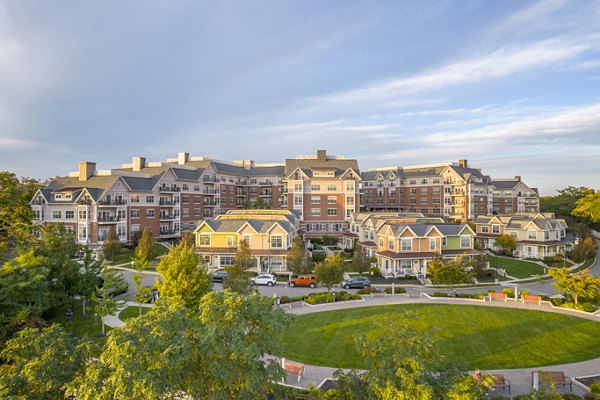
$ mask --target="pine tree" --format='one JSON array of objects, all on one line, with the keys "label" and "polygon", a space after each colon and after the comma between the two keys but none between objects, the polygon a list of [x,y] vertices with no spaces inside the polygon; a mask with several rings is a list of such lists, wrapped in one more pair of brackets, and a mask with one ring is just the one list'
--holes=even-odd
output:
[{"label": "pine tree", "polygon": [[103,253],[105,258],[112,261],[119,251],[121,247],[114,227],[112,225],[108,231],[104,240],[103,245]]},{"label": "pine tree", "polygon": [[297,275],[310,272],[310,266],[308,262],[305,244],[302,236],[298,235],[294,239],[290,250],[287,256],[287,269],[291,272]]},{"label": "pine tree", "polygon": [[354,246],[354,251],[352,261],[353,266],[355,271],[362,275],[364,273],[368,271],[371,265],[370,260],[367,254],[365,253],[363,248],[357,240]]},{"label": "pine tree", "polygon": [[98,288],[92,296],[92,299],[95,304],[94,310],[101,317],[102,333],[104,337],[105,331],[104,317],[115,314],[119,309],[123,307],[125,303],[123,300],[124,294],[120,295],[114,295],[115,291],[127,284],[123,279],[122,274],[112,269],[108,269],[107,265],[105,264],[102,270],[101,276],[103,280],[102,287]]},{"label": "pine tree", "polygon": [[155,242],[151,232],[148,228],[144,228],[142,232],[141,237],[138,243],[136,250],[136,257],[145,258],[148,262],[152,261],[156,257]]}]

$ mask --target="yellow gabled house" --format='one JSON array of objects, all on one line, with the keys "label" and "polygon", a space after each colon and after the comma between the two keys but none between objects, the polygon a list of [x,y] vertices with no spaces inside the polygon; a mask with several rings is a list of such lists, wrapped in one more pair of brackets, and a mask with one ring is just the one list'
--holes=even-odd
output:
[{"label": "yellow gabled house", "polygon": [[236,252],[241,241],[246,239],[255,263],[257,272],[287,272],[286,259],[293,240],[298,232],[298,220],[295,214],[286,210],[237,210],[233,212],[218,216],[214,219],[202,222],[195,231],[196,251],[201,255],[203,263],[208,269],[217,269],[233,264]]}]

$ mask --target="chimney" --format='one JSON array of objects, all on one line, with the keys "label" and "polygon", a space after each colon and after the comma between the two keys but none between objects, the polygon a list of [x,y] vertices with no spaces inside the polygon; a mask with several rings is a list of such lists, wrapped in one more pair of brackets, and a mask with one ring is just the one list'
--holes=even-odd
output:
[{"label": "chimney", "polygon": [[132,159],[133,171],[138,172],[145,168],[146,160],[146,158],[144,157],[133,157]]},{"label": "chimney", "polygon": [[458,159],[459,166],[464,167],[462,168],[467,168],[468,166],[468,161],[465,159],[460,159],[459,161]]},{"label": "chimney", "polygon": [[515,180],[519,182],[521,181],[521,176],[515,176]]},{"label": "chimney", "polygon": [[326,160],[326,150],[317,150],[317,161],[321,162],[325,162]]},{"label": "chimney", "polygon": [[179,153],[178,154],[178,164],[181,165],[185,165],[189,158],[189,153],[183,152]]},{"label": "chimney", "polygon": [[85,161],[79,163],[79,181],[86,181],[94,175],[96,164],[95,162],[89,162]]}]

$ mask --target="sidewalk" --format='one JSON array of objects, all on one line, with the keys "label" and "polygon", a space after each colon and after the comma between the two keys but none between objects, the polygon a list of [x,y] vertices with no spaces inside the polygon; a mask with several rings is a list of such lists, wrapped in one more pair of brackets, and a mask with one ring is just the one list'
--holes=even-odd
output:
[{"label": "sidewalk", "polygon": [[[104,323],[108,326],[113,328],[122,326],[125,323],[119,317],[120,312],[125,308],[130,306],[137,307],[139,306],[139,304],[135,302],[131,301],[127,301],[124,307],[120,308],[117,313],[113,315],[107,316],[104,319]],[[142,304],[141,306],[144,308],[149,308],[153,306],[153,304]]]}]

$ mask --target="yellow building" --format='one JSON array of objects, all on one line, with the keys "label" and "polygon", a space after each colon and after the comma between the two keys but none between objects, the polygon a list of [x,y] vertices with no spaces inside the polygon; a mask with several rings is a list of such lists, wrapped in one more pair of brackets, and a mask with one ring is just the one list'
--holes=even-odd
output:
[{"label": "yellow building", "polygon": [[299,221],[296,214],[288,210],[231,210],[226,214],[220,215],[213,219],[202,222],[195,231],[196,251],[201,255],[204,265],[211,269],[217,269],[233,264],[236,252],[241,241],[246,239],[255,263],[257,272],[287,272],[286,263],[287,254],[298,231]]}]

